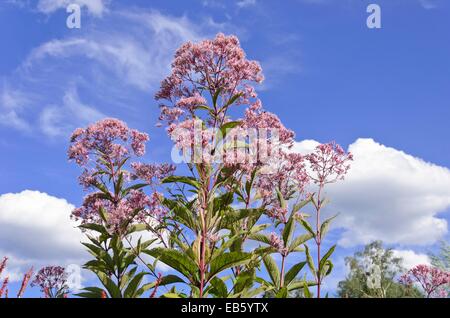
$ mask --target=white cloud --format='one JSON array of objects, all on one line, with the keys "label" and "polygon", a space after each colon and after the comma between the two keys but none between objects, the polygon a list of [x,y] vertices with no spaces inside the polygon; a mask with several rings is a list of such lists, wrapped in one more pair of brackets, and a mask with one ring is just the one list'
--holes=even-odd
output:
[{"label": "white cloud", "polygon": [[427,10],[434,9],[437,7],[437,3],[436,5],[435,1],[431,0],[419,0],[420,5],[425,9]]},{"label": "white cloud", "polygon": [[75,86],[71,86],[66,92],[63,98],[62,106],[52,105],[45,107],[42,111],[39,118],[40,126],[43,132],[50,137],[65,136],[69,135],[77,125],[82,125],[106,117],[101,112],[90,106],[83,104],[79,99],[77,90]]},{"label": "white cloud", "polygon": [[255,5],[256,5],[256,0],[242,0],[237,2],[237,6],[241,8],[249,7]]},{"label": "white cloud", "polygon": [[37,9],[41,12],[46,14],[50,14],[58,10],[62,9],[66,9],[68,5],[73,4],[77,4],[81,7],[86,7],[89,13],[95,16],[101,16],[107,9],[107,3],[110,1],[104,0],[40,0],[37,4]]},{"label": "white cloud", "polygon": [[393,253],[394,257],[402,258],[403,262],[402,263],[403,267],[408,270],[412,268],[417,265],[423,264],[430,265],[430,262],[429,257],[425,254],[417,253],[412,250],[395,250],[394,248]]},{"label": "white cloud", "polygon": [[162,14],[154,10],[136,10],[129,9],[120,11],[110,11],[101,19],[96,20],[76,33],[62,38],[50,40],[33,49],[25,60],[11,76],[5,78],[9,92],[18,91],[18,87],[27,92],[23,97],[35,96],[27,106],[10,108],[8,112],[3,112],[0,119],[0,125],[7,125],[24,131],[27,126],[50,137],[61,136],[66,137],[69,130],[76,126],[84,125],[86,121],[94,121],[105,114],[112,117],[123,117],[123,110],[128,114],[135,114],[134,109],[142,100],[143,93],[147,101],[159,86],[161,80],[169,73],[171,60],[177,47],[185,41],[196,41],[216,29],[205,20],[204,25],[193,23],[186,16],[175,17]]},{"label": "white cloud", "polygon": [[20,130],[26,132],[30,131],[30,127],[28,123],[19,116],[19,114],[29,102],[27,95],[22,92],[18,90],[11,89],[5,82],[0,93],[0,124]]},{"label": "white cloud", "polygon": [[[354,161],[345,181],[340,182],[329,186],[326,192],[331,201],[329,209],[340,214],[336,221],[336,226],[342,227],[344,231],[338,243],[343,246],[352,246],[368,243],[373,240],[381,240],[387,243],[395,243],[411,245],[426,245],[435,243],[447,233],[447,221],[443,218],[439,217],[439,213],[446,211],[450,206],[450,170],[424,161],[393,148],[382,145],[371,139],[358,139],[348,147],[354,156]],[[309,140],[297,143],[296,150],[305,153],[311,151],[318,142]]]},{"label": "white cloud", "polygon": [[25,271],[32,266],[36,268],[47,265],[53,265],[82,264],[85,260],[87,255],[80,243],[82,239],[82,233],[70,219],[70,214],[74,207],[64,199],[54,197],[38,191],[25,190],[19,193],[9,193],[0,195],[0,257],[6,256],[10,258],[8,269],[12,279],[20,279]]}]

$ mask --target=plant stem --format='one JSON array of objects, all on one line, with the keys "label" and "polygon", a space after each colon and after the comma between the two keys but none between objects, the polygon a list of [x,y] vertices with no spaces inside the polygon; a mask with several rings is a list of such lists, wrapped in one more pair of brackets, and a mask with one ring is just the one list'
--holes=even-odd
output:
[{"label": "plant stem", "polygon": [[281,269],[280,288],[280,289],[283,288],[284,284],[285,274],[285,262],[286,256],[284,255],[282,255]]},{"label": "plant stem", "polygon": [[321,284],[321,275],[320,277],[321,269],[320,263],[321,257],[320,249],[321,247],[321,243],[320,222],[320,212],[322,203],[321,202],[321,193],[323,188],[323,184],[320,184],[317,198],[316,223],[316,231],[317,237],[316,235],[317,253],[317,274],[316,272],[317,280],[317,298],[320,298]]}]

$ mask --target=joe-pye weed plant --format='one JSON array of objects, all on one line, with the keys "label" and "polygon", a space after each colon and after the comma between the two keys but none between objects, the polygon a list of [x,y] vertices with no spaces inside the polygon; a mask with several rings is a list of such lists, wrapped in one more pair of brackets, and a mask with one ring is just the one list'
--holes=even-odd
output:
[{"label": "joe-pye weed plant", "polygon": [[[139,297],[152,288],[151,297],[156,295],[156,287],[173,283],[171,290],[162,293],[163,297],[254,297],[266,294],[287,298],[294,290],[310,297],[309,286],[317,285],[317,298],[324,278],[331,273],[333,247],[322,256],[320,246],[331,218],[321,223],[320,212],[324,205],[322,192],[325,185],[343,177],[349,168],[348,162],[353,158],[334,143],[319,146],[313,154],[305,155],[293,152],[294,132],[286,128],[275,114],[265,111],[254,87],[264,79],[259,63],[247,59],[236,37],[219,34],[214,39],[182,45],[175,54],[171,74],[163,80],[155,98],[160,102],[160,125],[164,125],[175,146],[172,157],[186,164],[183,174],[174,174],[174,167],[166,164],[159,165],[131,162],[136,157],[142,156],[148,135],[129,128],[119,120],[107,119],[74,132],[68,156],[84,169],[79,181],[83,186],[94,191],[87,195],[82,206],[73,212],[91,242],[84,244],[95,258],[84,266],[97,275],[104,288],[88,287],[80,296],[101,297],[106,289],[109,297]],[[156,272],[155,262],[163,262],[177,273],[161,277]],[[317,265],[313,262],[307,243],[313,239],[317,245]],[[312,206],[315,212],[315,230],[311,225],[304,210]],[[310,193],[306,190],[312,181],[318,185],[318,193]],[[303,270],[306,265],[311,269],[313,280]],[[145,241],[138,239],[140,233],[152,238]],[[143,283],[144,276],[153,277],[153,282]],[[146,255],[150,255],[156,261],[150,264]],[[168,186],[165,190],[155,191],[162,185]]]}]

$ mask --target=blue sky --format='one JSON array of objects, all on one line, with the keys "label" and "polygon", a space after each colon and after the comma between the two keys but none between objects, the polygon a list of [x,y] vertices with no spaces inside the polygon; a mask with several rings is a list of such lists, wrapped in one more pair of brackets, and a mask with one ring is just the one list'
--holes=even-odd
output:
[{"label": "blue sky", "polygon": [[[56,198],[67,200],[67,207],[80,204],[83,193],[76,183],[78,169],[66,159],[68,135],[73,129],[105,116],[119,117],[133,127],[148,132],[152,138],[146,160],[162,162],[170,160],[171,143],[163,130],[155,127],[158,109],[153,97],[161,79],[166,75],[175,49],[186,40],[199,40],[219,32],[237,34],[249,58],[261,62],[267,81],[258,89],[265,108],[278,114],[285,125],[296,132],[299,149],[304,150],[312,145],[304,140],[335,141],[357,152],[355,172],[341,188],[330,188],[330,196],[343,218],[330,235],[341,243],[335,255],[338,266],[327,288],[332,291],[345,270],[342,259],[370,239],[382,239],[411,259],[424,260],[424,253],[434,249],[438,240],[448,238],[447,227],[450,203],[450,154],[449,150],[450,86],[450,43],[448,39],[450,3],[444,0],[334,0],[236,1],[203,0],[193,1],[95,0],[82,2],[82,29],[67,29],[66,0],[11,0],[0,3],[0,38],[2,42],[0,65],[0,173],[0,253],[13,255],[15,268],[22,271],[28,262],[43,264],[52,261],[70,262],[80,255],[78,249],[59,255],[31,252],[36,249],[45,251],[53,248],[52,240],[38,240],[51,228],[44,224],[34,229],[30,224],[48,210],[36,208],[24,190],[41,191],[49,207],[63,203]],[[369,3],[378,3],[382,10],[382,29],[368,29],[366,8]],[[66,243],[72,248],[76,236],[69,238],[55,230],[52,237],[63,242],[57,246],[63,250]],[[17,223],[10,215],[13,208],[24,212],[27,219]],[[9,232],[20,233],[20,238],[10,237]],[[353,228],[360,223],[363,228],[358,232]],[[380,198],[388,202],[380,205]]]}]

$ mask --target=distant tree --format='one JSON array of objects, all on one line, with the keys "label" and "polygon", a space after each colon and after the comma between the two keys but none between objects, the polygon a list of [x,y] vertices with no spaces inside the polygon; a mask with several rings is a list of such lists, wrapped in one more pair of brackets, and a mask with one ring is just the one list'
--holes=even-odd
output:
[{"label": "distant tree", "polygon": [[436,254],[430,253],[429,256],[431,260],[432,265],[441,269],[442,270],[449,272],[450,270],[450,244],[444,241],[441,241],[440,245],[440,249],[438,253],[439,254]]},{"label": "distant tree", "polygon": [[395,257],[392,249],[384,249],[382,241],[374,241],[364,247],[364,250],[356,252],[353,257],[346,257],[345,261],[350,270],[346,279],[338,283],[338,296],[344,298],[388,298],[411,297],[423,297],[420,291],[413,286],[408,287],[403,285],[398,282],[398,277],[406,271],[402,266],[402,258]]},{"label": "distant tree", "polygon": [[[435,267],[447,272],[450,272],[450,244],[449,244],[445,241],[441,241],[440,244],[440,249],[438,253],[436,254],[430,253],[429,256],[431,260],[431,264]],[[450,294],[450,287],[446,288],[448,294]]]}]

